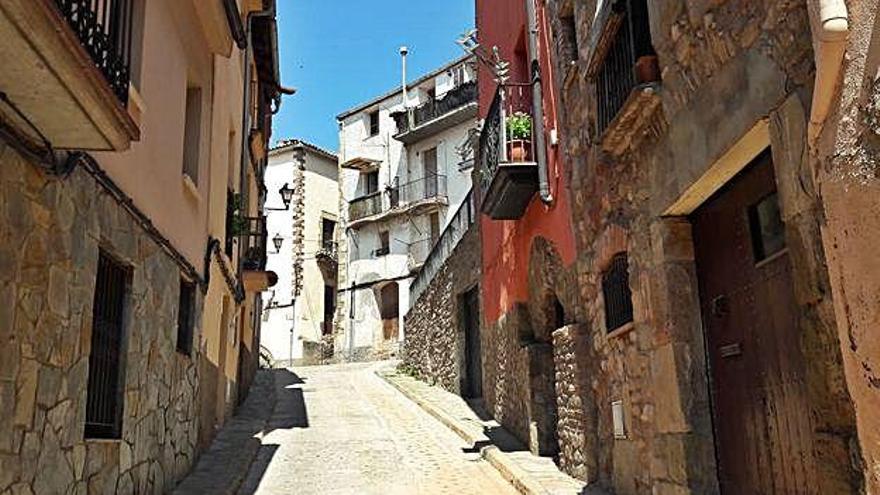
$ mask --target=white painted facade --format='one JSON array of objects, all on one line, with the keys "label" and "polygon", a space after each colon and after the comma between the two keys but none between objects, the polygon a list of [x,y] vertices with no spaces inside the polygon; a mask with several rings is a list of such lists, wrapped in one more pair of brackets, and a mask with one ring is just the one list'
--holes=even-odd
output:
[{"label": "white painted facade", "polygon": [[[340,256],[349,262],[340,264],[336,354],[343,359],[366,359],[394,354],[405,335],[403,317],[409,307],[409,286],[430,251],[433,242],[442,232],[471,188],[472,149],[469,145],[476,122],[476,98],[472,100],[473,115],[461,121],[439,122],[426,134],[406,144],[394,137],[400,134],[392,114],[403,110],[403,92],[398,90],[339,116],[340,134],[339,179],[344,242]],[[439,101],[449,92],[466,83],[472,84],[475,78],[472,58],[463,58],[419,79],[408,87],[408,108],[415,108],[433,98]],[[369,193],[368,173],[378,171],[378,195],[372,201],[381,202],[381,211],[359,218],[351,214],[352,205]],[[371,113],[379,111],[379,132],[371,136]],[[388,236],[388,253],[383,253],[383,232]],[[397,303],[396,313],[389,300],[382,301],[393,294]],[[448,119],[445,113],[438,120]]]},{"label": "white painted facade", "polygon": [[[267,190],[268,268],[279,276],[278,284],[263,294],[264,307],[261,343],[270,351],[277,364],[310,364],[320,362],[320,345],[323,334],[333,332],[332,318],[335,308],[325,308],[325,287],[332,287],[333,301],[335,305],[337,267],[335,263],[328,263],[338,241],[339,231],[339,203],[338,165],[335,155],[312,145],[298,141],[288,141],[271,150],[265,180]],[[283,202],[279,191],[286,183],[294,190],[290,208],[283,211]],[[325,220],[336,224],[331,238],[325,239],[324,226]],[[277,253],[273,242],[276,237],[282,239],[281,249]],[[323,331],[326,311],[331,315],[326,333]]]}]

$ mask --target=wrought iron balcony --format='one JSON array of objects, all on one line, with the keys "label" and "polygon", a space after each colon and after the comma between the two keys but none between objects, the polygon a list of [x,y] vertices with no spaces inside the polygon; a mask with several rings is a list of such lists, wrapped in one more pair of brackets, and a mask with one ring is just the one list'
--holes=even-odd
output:
[{"label": "wrought iron balcony", "polygon": [[440,99],[433,99],[415,108],[392,114],[397,126],[398,133],[394,139],[410,144],[454,126],[475,118],[477,114],[477,88],[476,81],[469,81],[449,91]]},{"label": "wrought iron balcony", "polygon": [[595,82],[597,95],[597,132],[607,152],[618,152],[635,136],[640,134],[641,122],[660,106],[658,91],[660,76],[656,54],[651,43],[647,4],[646,0],[619,0],[611,4],[591,58],[589,73]]},{"label": "wrought iron balcony", "polygon": [[28,146],[61,149],[123,150],[128,148],[131,141],[139,139],[138,127],[128,110],[133,18],[137,15],[132,0],[4,0],[0,13],[0,36],[5,48],[0,59],[0,90],[4,95],[0,104],[0,113],[15,135]]},{"label": "wrought iron balcony", "polygon": [[446,177],[442,175],[433,175],[402,184],[395,178],[395,184],[384,191],[369,194],[352,200],[349,204],[349,222],[356,222],[385,213],[393,214],[406,212],[411,213],[430,209],[447,202],[447,184]]},{"label": "wrought iron balcony", "polygon": [[133,0],[54,0],[58,7],[97,67],[104,75],[116,96],[124,105],[128,102],[132,36]]},{"label": "wrought iron balcony", "polygon": [[267,263],[267,250],[268,230],[265,216],[258,217],[244,217],[244,231],[240,233],[241,244],[244,255],[242,263],[243,269],[249,271],[264,271]]},{"label": "wrought iron balcony", "polygon": [[531,86],[526,84],[509,84],[499,86],[481,131],[478,153],[479,174],[482,202],[482,211],[494,219],[520,219],[538,188],[537,168],[532,147],[531,125],[525,135],[522,126],[510,133],[507,128],[512,116],[529,121],[531,114]]}]

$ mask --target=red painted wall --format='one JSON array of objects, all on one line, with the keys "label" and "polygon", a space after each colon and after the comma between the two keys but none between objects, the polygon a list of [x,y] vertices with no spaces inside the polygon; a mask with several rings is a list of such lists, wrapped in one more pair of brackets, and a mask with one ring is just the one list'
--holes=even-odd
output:
[{"label": "red painted wall", "polygon": [[[538,194],[534,196],[523,218],[515,221],[494,221],[484,214],[481,218],[482,252],[482,281],[483,313],[486,324],[492,325],[517,302],[525,302],[528,297],[528,265],[533,239],[542,236],[554,244],[565,265],[570,265],[576,257],[570,214],[567,163],[559,147],[550,146],[550,131],[559,127],[557,123],[557,95],[551,58],[549,25],[546,21],[542,2],[538,1],[539,51],[544,97],[544,120],[546,135],[550,188],[555,200],[549,207],[542,202]],[[511,63],[511,82],[528,82],[528,67],[525,0],[476,0],[476,20],[480,45],[488,50],[497,45],[502,58]],[[481,64],[479,76],[479,109],[481,118],[486,116],[496,91],[496,85],[491,70]]]}]

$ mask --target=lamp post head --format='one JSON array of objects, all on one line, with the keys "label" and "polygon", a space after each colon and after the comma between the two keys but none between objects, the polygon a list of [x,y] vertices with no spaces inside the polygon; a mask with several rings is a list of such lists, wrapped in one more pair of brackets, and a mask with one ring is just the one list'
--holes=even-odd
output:
[{"label": "lamp post head", "polygon": [[275,246],[276,250],[276,254],[279,253],[282,246],[284,239],[279,235],[281,234],[276,234],[276,235],[272,240],[274,246]]},{"label": "lamp post head", "polygon": [[406,46],[401,46],[400,49],[400,53],[402,57],[406,57],[408,54],[408,47]]},{"label": "lamp post head", "polygon": [[288,183],[285,183],[281,189],[279,189],[279,193],[281,196],[282,201],[285,207],[285,209],[289,208],[292,198],[294,191],[292,188],[290,188]]}]

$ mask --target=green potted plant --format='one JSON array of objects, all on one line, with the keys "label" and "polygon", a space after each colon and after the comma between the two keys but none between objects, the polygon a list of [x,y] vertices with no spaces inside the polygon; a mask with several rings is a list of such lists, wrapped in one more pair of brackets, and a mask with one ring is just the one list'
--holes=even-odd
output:
[{"label": "green potted plant", "polygon": [[508,141],[507,146],[508,157],[511,162],[524,162],[530,160],[531,150],[532,122],[532,117],[524,112],[517,112],[507,118],[506,124]]}]

